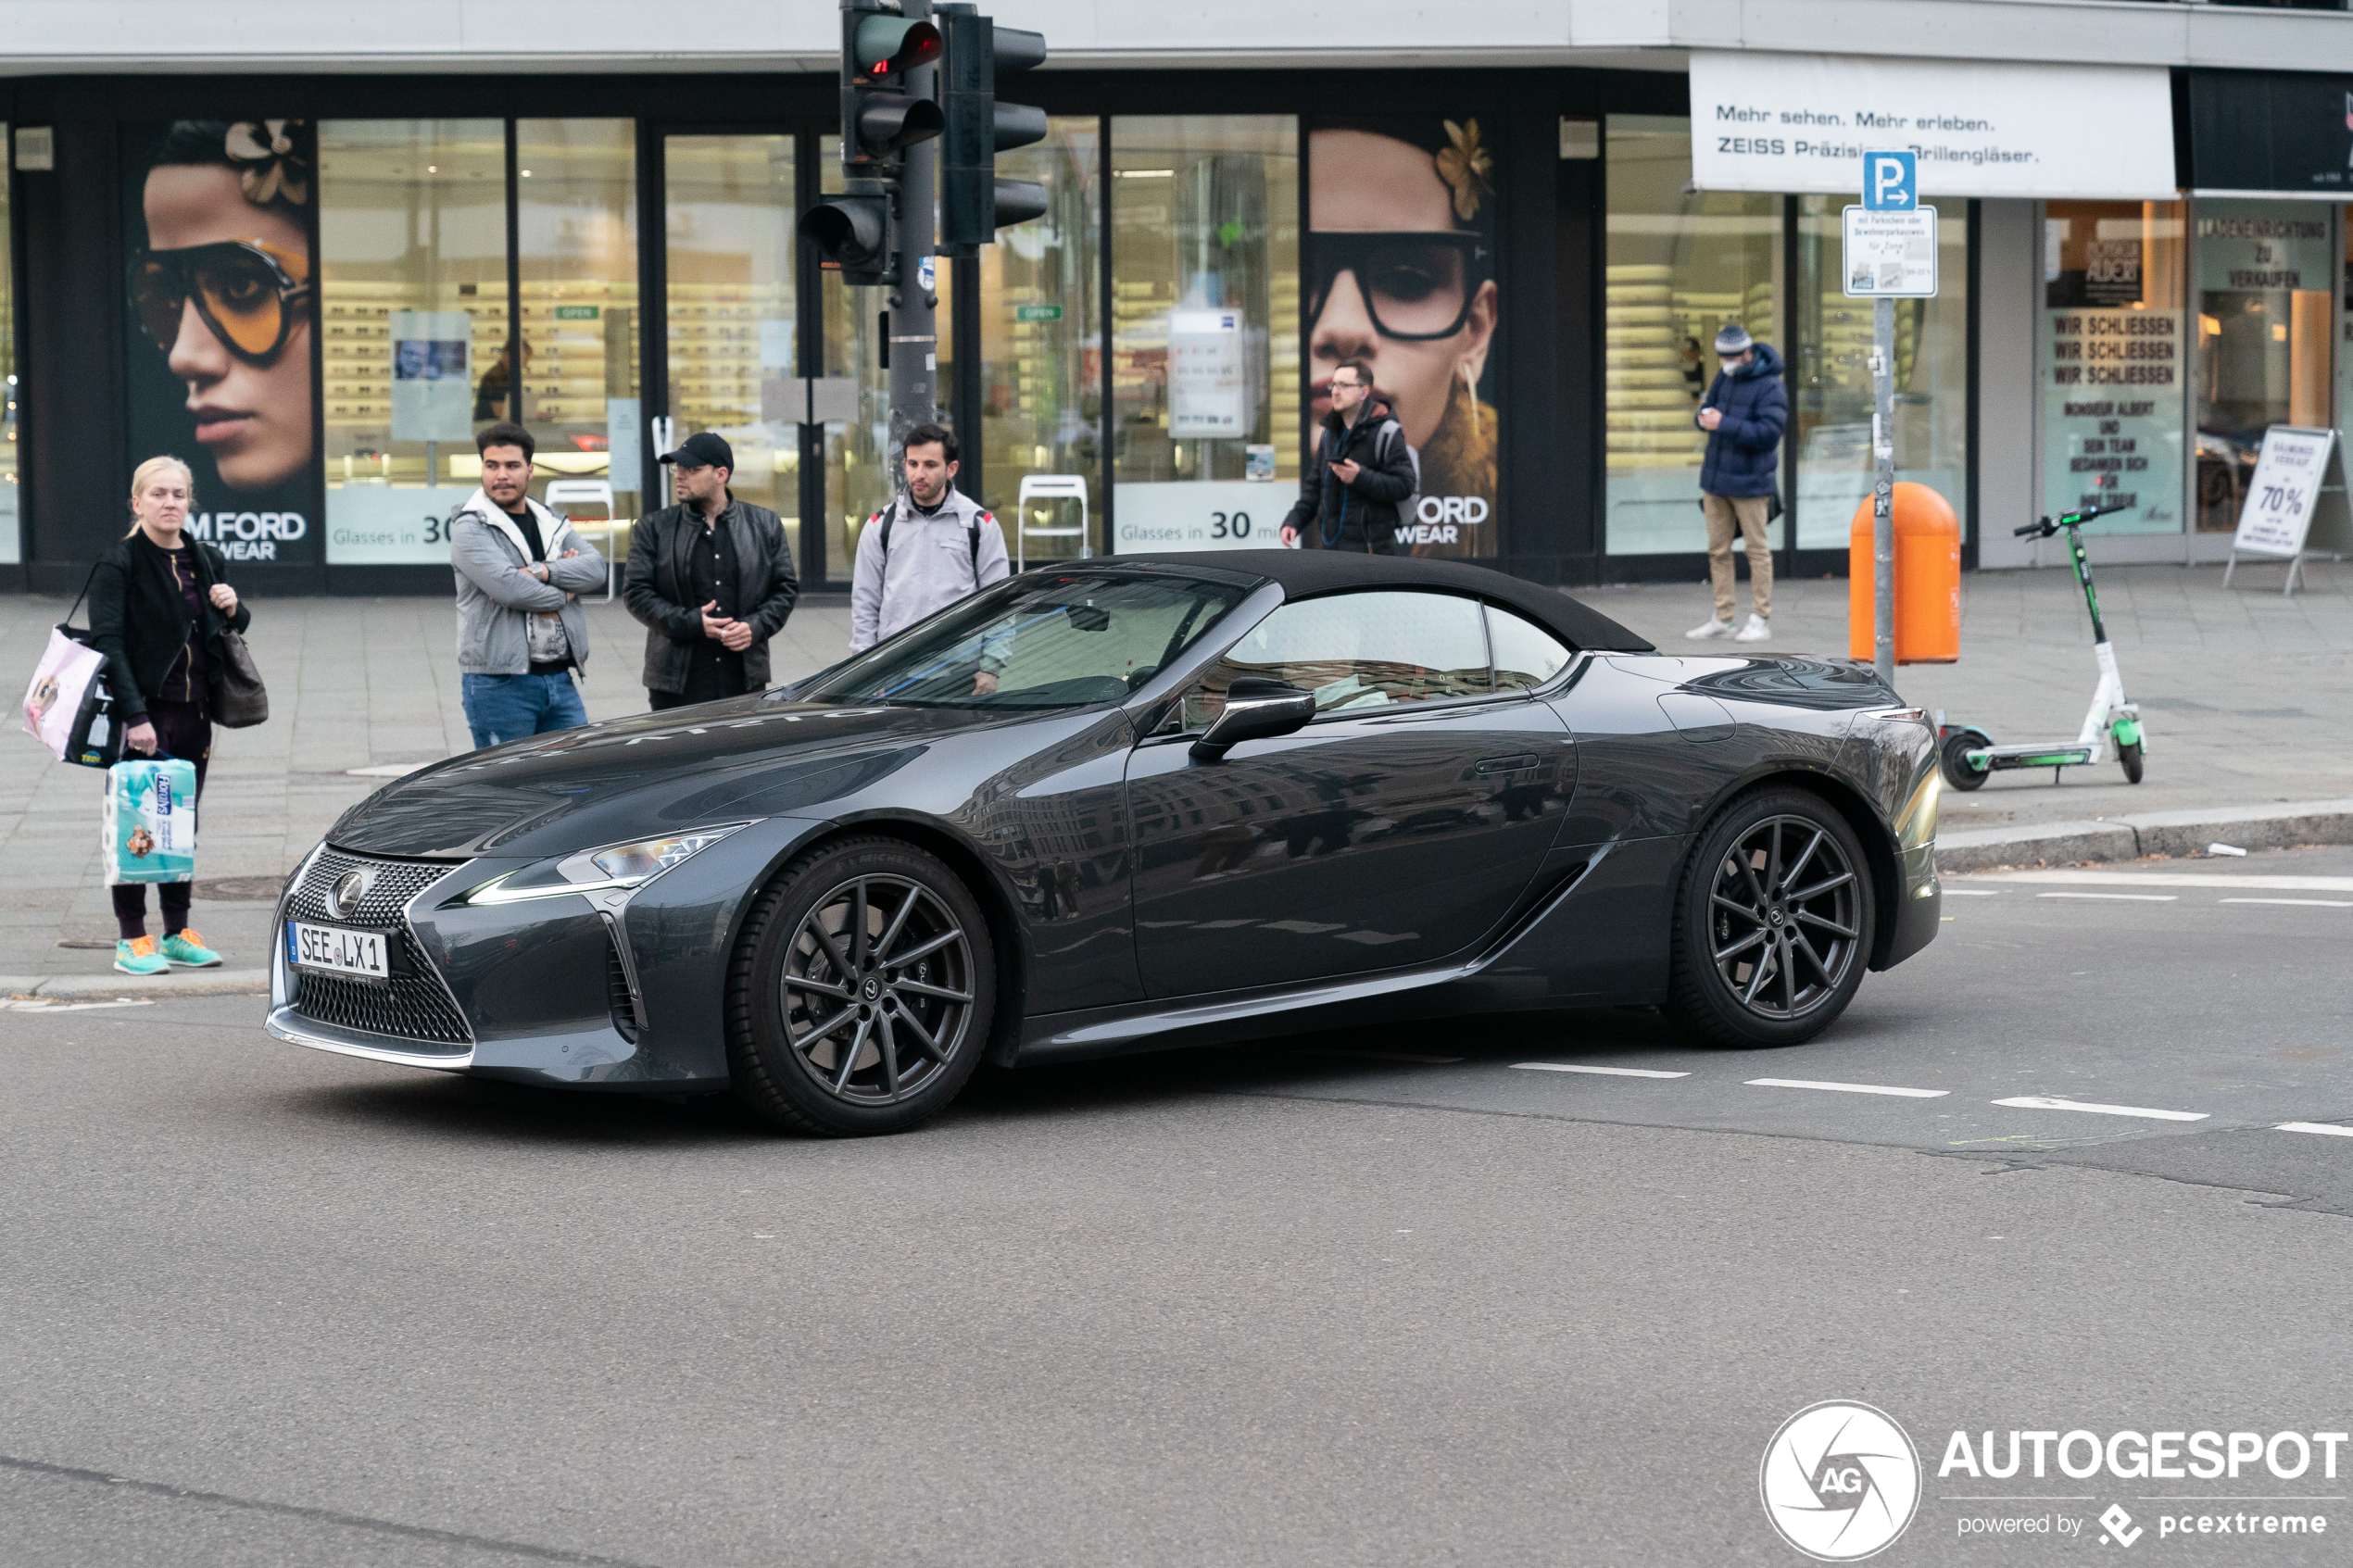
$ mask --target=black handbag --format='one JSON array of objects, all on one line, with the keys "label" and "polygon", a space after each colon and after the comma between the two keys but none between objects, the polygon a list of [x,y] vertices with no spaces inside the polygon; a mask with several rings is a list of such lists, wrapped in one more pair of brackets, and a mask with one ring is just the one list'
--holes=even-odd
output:
[{"label": "black handbag", "polygon": [[225,629],[219,634],[222,659],[210,691],[209,714],[212,722],[226,728],[242,728],[260,724],[269,718],[269,701],[266,688],[242,633]]}]

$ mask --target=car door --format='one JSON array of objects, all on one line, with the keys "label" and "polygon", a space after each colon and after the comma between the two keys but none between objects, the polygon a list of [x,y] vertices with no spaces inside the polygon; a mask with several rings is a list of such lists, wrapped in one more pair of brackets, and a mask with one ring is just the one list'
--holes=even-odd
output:
[{"label": "car door", "polygon": [[[1387,590],[1323,596],[1282,605],[1228,651],[1182,700],[1163,732],[1146,738],[1130,756],[1126,784],[1135,849],[1133,882],[1139,969],[1149,995],[1176,997],[1320,979],[1433,961],[1475,947],[1506,917],[1555,837],[1576,772],[1570,733],[1555,712],[1509,683],[1499,690],[1481,604],[1441,593]],[[1222,707],[1225,688],[1239,675],[1271,676],[1315,692],[1318,718],[1293,734],[1239,744],[1215,762],[1194,759],[1189,744]]]}]

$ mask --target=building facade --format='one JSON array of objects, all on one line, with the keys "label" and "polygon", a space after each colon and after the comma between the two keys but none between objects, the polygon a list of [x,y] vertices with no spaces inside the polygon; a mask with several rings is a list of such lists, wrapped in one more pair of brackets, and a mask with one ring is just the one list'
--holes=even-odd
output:
[{"label": "building facade", "polygon": [[[1866,146],[1916,146],[1939,221],[1937,296],[1899,309],[1894,437],[1899,475],[1939,488],[1963,518],[1971,566],[2036,565],[2013,526],[2094,496],[2129,508],[2095,525],[2102,559],[2213,559],[2226,547],[2264,427],[2353,420],[2353,14],[2129,0],[1665,0],[1644,6],[1534,0],[1458,15],[1410,1],[1210,0],[1182,7],[996,0],[999,20],[1045,32],[1054,58],[1006,94],[1048,108],[1050,135],[999,166],[1049,188],[1049,213],[941,275],[939,384],[966,451],[966,474],[1022,557],[1272,544],[1335,364],[1363,358],[1418,455],[1422,483],[1399,546],[1564,583],[1695,575],[1704,545],[1692,414],[1718,327],[1736,320],[1780,352],[1792,398],[1775,544],[1788,571],[1843,571],[1850,519],[1869,485],[1869,308],[1845,296],[1839,224]],[[575,515],[632,518],[661,504],[658,442],[712,428],[737,452],[736,491],[782,515],[812,586],[844,586],[859,528],[889,492],[880,291],[846,288],[794,234],[798,214],[839,181],[833,7],[399,0],[253,11],[198,0],[131,0],[95,38],[82,5],[19,4],[0,92],[7,141],[0,574],[69,594],[128,519],[120,493],[141,458],[172,451],[197,470],[196,522],[258,592],[447,592],[445,517],[475,485],[474,430],[519,417],[540,441],[539,490]]]}]

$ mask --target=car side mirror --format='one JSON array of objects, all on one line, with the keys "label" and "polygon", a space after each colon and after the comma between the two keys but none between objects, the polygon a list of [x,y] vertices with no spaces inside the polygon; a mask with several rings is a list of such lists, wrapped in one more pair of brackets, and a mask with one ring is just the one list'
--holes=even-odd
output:
[{"label": "car side mirror", "polygon": [[1194,761],[1208,763],[1221,761],[1229,748],[1241,741],[1289,734],[1305,726],[1315,716],[1315,695],[1301,687],[1267,677],[1241,676],[1232,681],[1223,710],[1189,753]]}]

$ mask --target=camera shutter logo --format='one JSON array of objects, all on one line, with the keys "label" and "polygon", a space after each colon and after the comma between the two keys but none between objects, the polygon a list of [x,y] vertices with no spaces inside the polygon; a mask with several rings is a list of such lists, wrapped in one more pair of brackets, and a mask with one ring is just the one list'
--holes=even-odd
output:
[{"label": "camera shutter logo", "polygon": [[355,869],[347,872],[332,885],[327,900],[331,913],[340,919],[349,919],[359,907],[366,892],[368,879],[363,872]]},{"label": "camera shutter logo", "polygon": [[1846,1563],[1870,1557],[1899,1538],[1914,1517],[1921,1488],[1921,1464],[1910,1439],[1892,1418],[1871,1406],[1847,1401],[1826,1401],[1799,1411],[1781,1425],[1768,1444],[1760,1469],[1760,1494],[1769,1521],[1791,1547],[1818,1561]]}]

